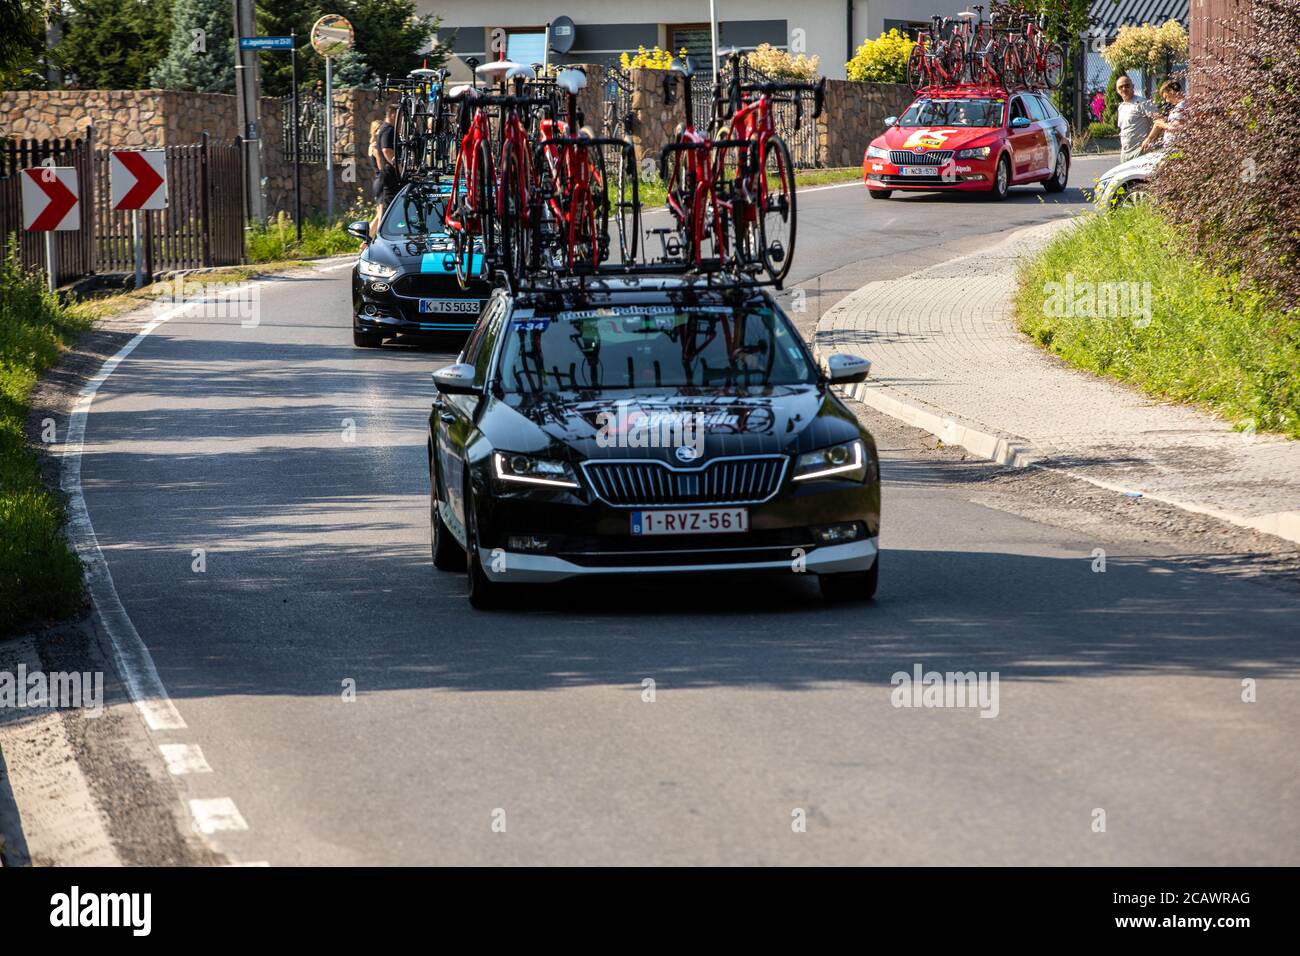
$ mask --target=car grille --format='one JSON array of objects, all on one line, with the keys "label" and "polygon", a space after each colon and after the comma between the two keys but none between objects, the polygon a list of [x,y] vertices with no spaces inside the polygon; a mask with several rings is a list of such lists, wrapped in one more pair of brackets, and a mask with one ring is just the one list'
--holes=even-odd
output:
[{"label": "car grille", "polygon": [[657,461],[596,461],[584,463],[584,470],[597,495],[611,506],[630,507],[757,503],[772,497],[779,489],[787,464],[786,456],[773,455],[741,458],[717,459],[697,469],[677,469]]},{"label": "car grille", "polygon": [[413,297],[426,297],[443,296],[454,292],[458,298],[462,292],[454,275],[432,274],[407,274],[396,279],[392,284],[394,292],[400,296]]},{"label": "car grille", "polygon": [[949,150],[929,151],[916,153],[905,150],[890,150],[890,163],[897,166],[906,165],[944,165],[952,159],[953,151]]}]

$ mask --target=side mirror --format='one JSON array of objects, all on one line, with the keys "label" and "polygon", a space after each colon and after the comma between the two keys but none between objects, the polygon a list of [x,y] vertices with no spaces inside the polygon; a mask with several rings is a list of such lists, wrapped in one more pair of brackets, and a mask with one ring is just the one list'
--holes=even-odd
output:
[{"label": "side mirror", "polygon": [[434,384],[439,391],[446,394],[479,394],[480,390],[475,384],[475,367],[469,363],[458,363],[440,368],[433,372],[432,377]]},{"label": "side mirror", "polygon": [[843,353],[834,353],[825,358],[824,367],[827,381],[831,384],[855,384],[865,381],[868,376],[871,364],[869,360],[855,355]]},{"label": "side mirror", "polygon": [[1029,118],[1023,116],[1019,116],[1012,119],[1010,125],[1011,129],[1023,129],[1028,127],[1032,124]]},{"label": "side mirror", "polygon": [[898,116],[887,116],[884,121],[887,127],[892,127],[897,125],[898,121]]},{"label": "side mirror", "polygon": [[349,224],[346,228],[347,233],[365,242],[371,242],[370,228],[371,224],[367,221],[356,221]]}]

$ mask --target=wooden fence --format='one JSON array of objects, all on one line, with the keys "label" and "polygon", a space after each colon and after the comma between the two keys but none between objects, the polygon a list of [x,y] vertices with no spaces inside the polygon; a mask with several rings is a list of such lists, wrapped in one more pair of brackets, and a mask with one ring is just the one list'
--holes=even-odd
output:
[{"label": "wooden fence", "polygon": [[[205,132],[198,144],[166,147],[168,209],[140,213],[146,273],[239,264],[244,261],[244,218],[242,148],[238,141],[229,145],[211,145]],[[0,142],[0,252],[6,251],[12,232],[20,233],[20,258],[26,269],[45,270],[43,236],[22,231],[20,170],[36,166],[52,156],[55,164],[77,168],[81,207],[81,229],[56,234],[57,281],[61,284],[95,273],[129,273],[135,269],[130,212],[111,210],[110,151],[94,146],[93,127],[83,140]]]}]

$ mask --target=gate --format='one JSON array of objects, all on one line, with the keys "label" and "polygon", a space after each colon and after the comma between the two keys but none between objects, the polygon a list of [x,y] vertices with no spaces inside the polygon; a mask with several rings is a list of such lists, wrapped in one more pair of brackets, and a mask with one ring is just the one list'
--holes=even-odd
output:
[{"label": "gate", "polygon": [[24,269],[45,271],[44,234],[24,231],[21,203],[21,170],[38,166],[50,159],[55,166],[71,166],[76,169],[81,205],[79,230],[54,233],[57,280],[59,284],[77,279],[94,270],[93,211],[95,184],[92,174],[93,128],[84,140],[10,140],[0,145],[0,255],[8,255],[11,236],[16,233],[18,240],[18,257]]},{"label": "gate", "polygon": [[[813,117],[814,96],[809,91],[790,94],[791,102],[774,102],[772,111],[773,121],[777,134],[788,144],[794,168],[812,168],[820,165],[817,122]],[[712,78],[706,59],[705,67],[691,77],[691,93],[696,121],[700,128],[714,128],[715,102]],[[740,65],[742,83],[778,82],[785,78],[767,74],[751,66],[742,58]],[[719,81],[724,95],[732,74],[730,63],[719,69]]]},{"label": "gate", "polygon": [[[299,93],[297,118],[300,146],[300,161],[305,164],[322,164],[325,160],[325,109],[323,96],[313,93]],[[281,152],[284,163],[293,163],[293,96],[281,97]]]}]

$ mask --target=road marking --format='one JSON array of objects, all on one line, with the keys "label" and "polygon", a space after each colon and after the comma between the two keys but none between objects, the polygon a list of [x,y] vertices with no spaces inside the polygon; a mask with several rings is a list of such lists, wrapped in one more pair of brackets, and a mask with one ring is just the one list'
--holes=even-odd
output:
[{"label": "road marking", "polygon": [[[157,672],[153,659],[121,602],[89,516],[81,485],[81,464],[87,418],[98,390],[118,366],[153,331],[169,320],[204,302],[207,298],[173,307],[157,316],[103,364],[84,387],[70,415],[62,462],[61,487],[68,500],[68,538],[85,566],[87,586],[111,644],[115,664],[130,697],[151,731],[186,729],[187,725],[170,699]],[[216,294],[216,298],[238,294],[242,289],[235,287]]]},{"label": "road marking", "polygon": [[328,266],[321,267],[317,267],[317,271],[324,272],[331,272],[346,268],[352,267],[355,263],[355,259],[349,258],[347,261]]},{"label": "road marking", "polygon": [[190,744],[162,744],[159,748],[165,760],[170,773],[177,776],[195,773],[211,773],[212,769],[206,760],[199,746]]},{"label": "road marking", "polygon": [[207,836],[217,832],[244,831],[248,829],[248,825],[231,799],[227,798],[191,799],[189,804],[195,828]]}]

